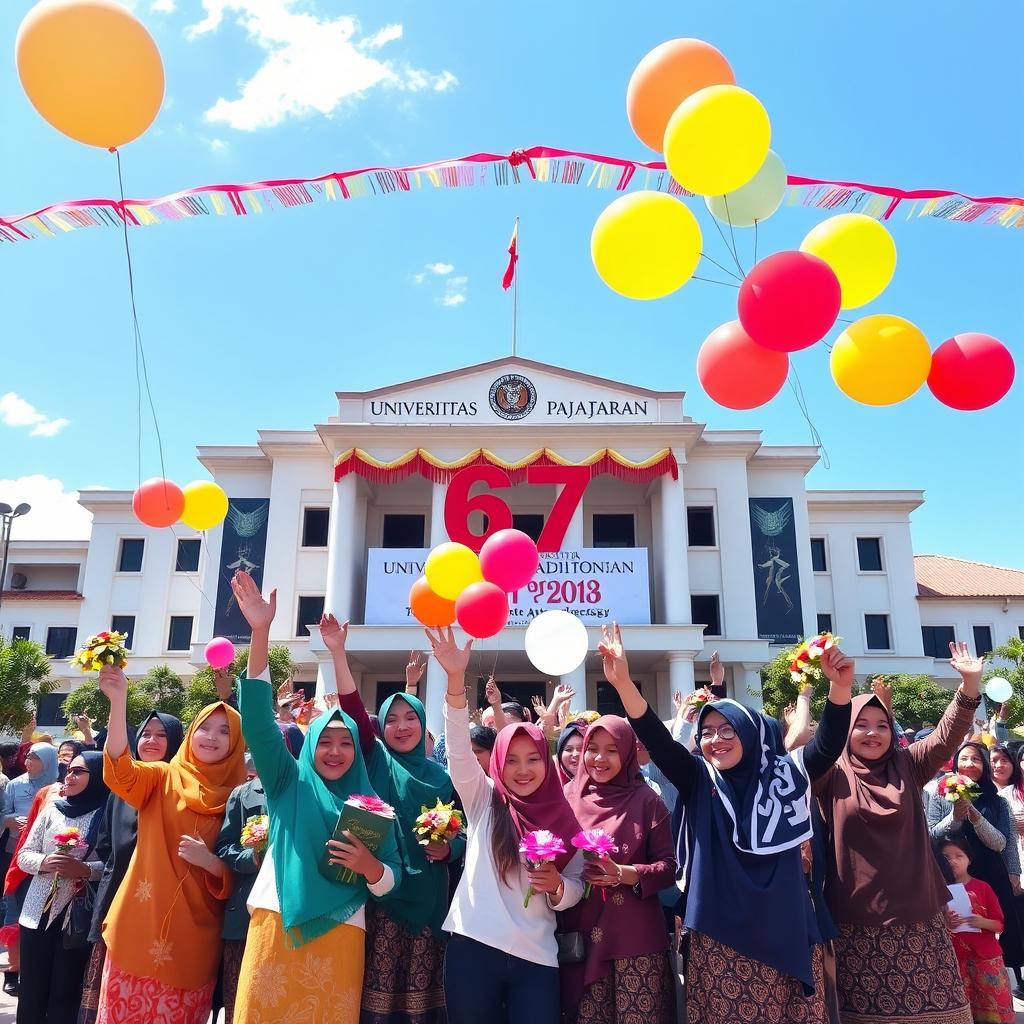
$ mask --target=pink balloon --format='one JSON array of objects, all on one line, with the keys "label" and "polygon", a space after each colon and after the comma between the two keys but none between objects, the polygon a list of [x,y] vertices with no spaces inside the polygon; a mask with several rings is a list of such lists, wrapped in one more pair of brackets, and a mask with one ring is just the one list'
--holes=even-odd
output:
[{"label": "pink balloon", "polygon": [[515,529],[505,529],[496,532],[485,541],[479,555],[482,573],[486,580],[496,585],[505,593],[514,592],[527,584],[534,577],[539,565],[539,556],[536,544],[527,534]]},{"label": "pink balloon", "polygon": [[1014,381],[1015,371],[1014,361],[1010,352],[998,339],[984,333],[966,332],[949,338],[934,351],[927,383],[934,396],[945,405],[961,411],[975,411],[994,405],[1007,394]]},{"label": "pink balloon", "polygon": [[738,321],[731,321],[720,326],[710,333],[700,348],[697,359],[697,373],[701,384],[707,394],[717,403],[731,409],[744,410],[759,407],[773,398],[785,383],[789,367],[788,354],[759,346],[749,336]]},{"label": "pink balloon", "polygon": [[800,251],[782,251],[769,256],[757,263],[747,275],[740,288],[738,298],[738,315],[745,331],[758,345],[778,351],[791,352],[806,348],[823,338],[834,324],[840,310],[841,290],[839,281],[831,267],[817,256]]},{"label": "pink balloon", "polygon": [[233,662],[235,655],[234,645],[228,639],[221,637],[215,637],[206,645],[204,653],[206,662],[211,668],[218,669],[225,668]]},{"label": "pink balloon", "polygon": [[461,628],[472,637],[483,639],[496,635],[505,625],[509,616],[509,606],[506,593],[496,584],[489,582],[478,582],[469,586],[460,594],[455,603],[457,620]]}]

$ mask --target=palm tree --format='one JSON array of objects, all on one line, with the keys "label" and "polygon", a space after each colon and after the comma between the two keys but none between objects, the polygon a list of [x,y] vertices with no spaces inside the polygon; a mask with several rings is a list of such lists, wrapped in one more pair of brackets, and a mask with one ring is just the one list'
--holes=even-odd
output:
[{"label": "palm tree", "polygon": [[0,733],[18,733],[36,715],[39,696],[52,692],[60,684],[50,676],[51,663],[42,645],[27,639],[6,640],[0,635]]}]

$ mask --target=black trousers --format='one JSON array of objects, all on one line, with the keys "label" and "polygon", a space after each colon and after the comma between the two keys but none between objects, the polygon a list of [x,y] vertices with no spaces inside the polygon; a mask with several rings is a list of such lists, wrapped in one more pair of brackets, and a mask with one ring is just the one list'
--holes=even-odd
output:
[{"label": "black trousers", "polygon": [[62,926],[65,911],[48,927],[31,928],[22,926],[20,930],[21,954],[17,1024],[76,1024],[82,997],[83,978],[91,952],[91,945],[75,950],[64,950]]}]

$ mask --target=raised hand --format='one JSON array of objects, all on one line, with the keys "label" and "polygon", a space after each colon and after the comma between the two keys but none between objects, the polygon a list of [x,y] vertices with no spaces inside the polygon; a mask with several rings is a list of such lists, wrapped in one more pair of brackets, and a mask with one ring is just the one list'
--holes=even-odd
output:
[{"label": "raised hand", "polygon": [[418,651],[410,651],[409,660],[405,669],[406,685],[418,685],[422,678],[426,668],[426,660],[422,653]]},{"label": "raised hand", "polygon": [[880,677],[875,677],[871,682],[870,687],[871,691],[874,695],[883,705],[886,710],[891,713],[893,692],[891,687]]},{"label": "raised hand", "polygon": [[789,727],[796,713],[796,704],[787,704],[783,710],[782,715],[783,720],[786,726]]},{"label": "raised hand", "polygon": [[249,574],[240,570],[231,578],[231,586],[237,605],[253,631],[268,631],[276,613],[277,594],[276,588],[271,590],[269,598],[265,599]]},{"label": "raised hand", "polygon": [[821,654],[821,667],[826,677],[832,685],[845,689],[852,689],[855,681],[854,661],[843,653],[839,647],[831,647]]},{"label": "raised hand", "polygon": [[683,706],[683,697],[681,691],[674,691],[672,695],[673,706],[677,715]]},{"label": "raised hand", "polygon": [[557,706],[571,701],[575,696],[575,692],[571,686],[559,683],[555,688],[553,692],[552,706]]},{"label": "raised hand", "polygon": [[973,657],[967,644],[950,642],[949,646],[951,654],[950,664],[961,676],[965,691],[972,697],[977,696],[979,692],[981,677],[985,659]]},{"label": "raised hand", "polygon": [[492,675],[488,677],[485,687],[485,696],[488,704],[492,706],[500,706],[502,702],[500,691]]},{"label": "raised hand", "polygon": [[710,661],[710,678],[712,686],[722,686],[725,676],[725,668],[720,659],[718,650],[712,653]]},{"label": "raised hand", "polygon": [[128,682],[123,671],[118,666],[106,665],[100,670],[98,681],[99,688],[108,698],[112,704],[116,701],[125,702]]},{"label": "raised hand", "polygon": [[547,712],[547,707],[542,698],[537,695],[533,695],[531,701],[533,708],[538,720],[544,716]]},{"label": "raised hand", "polygon": [[213,670],[215,687],[217,691],[219,700],[227,702],[234,692],[234,684],[235,680],[227,668],[219,668]]},{"label": "raised hand", "polygon": [[601,656],[604,673],[607,680],[612,686],[618,688],[631,682],[629,668],[622,641],[620,628],[616,622],[610,626],[602,625],[602,638],[598,645],[598,651]]},{"label": "raised hand", "polygon": [[344,652],[349,628],[349,622],[339,623],[334,614],[324,613],[321,618],[319,625],[320,634],[326,647],[333,653],[338,652]]},{"label": "raised hand", "polygon": [[429,628],[425,628],[425,633],[431,645],[434,657],[448,675],[463,675],[468,667],[473,642],[472,638],[468,639],[464,646],[460,648],[456,641],[452,627],[438,628],[435,634]]}]

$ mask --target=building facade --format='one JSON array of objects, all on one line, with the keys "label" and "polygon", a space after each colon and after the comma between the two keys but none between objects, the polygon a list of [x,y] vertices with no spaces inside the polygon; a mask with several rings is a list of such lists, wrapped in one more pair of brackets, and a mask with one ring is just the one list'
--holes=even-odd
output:
[{"label": "building facade", "polygon": [[[668,715],[673,691],[687,692],[707,681],[709,656],[717,649],[726,667],[726,692],[744,701],[759,700],[759,670],[784,644],[826,628],[841,634],[861,673],[908,672],[950,676],[921,621],[928,617],[916,578],[909,516],[924,501],[921,491],[808,491],[804,480],[819,456],[815,447],[765,445],[760,432],[713,430],[685,415],[683,393],[648,390],[514,357],[372,391],[338,393],[336,415],[306,431],[261,430],[252,446],[199,446],[199,460],[232,500],[227,522],[203,536],[181,526],[159,531],[140,526],[131,512],[131,492],[83,491],[79,501],[94,515],[90,541],[13,543],[0,617],[3,635],[27,635],[46,644],[65,690],[80,679],[66,659],[81,638],[112,626],[131,633],[131,675],[165,664],[187,677],[203,664],[203,647],[214,634],[245,641],[245,627],[231,601],[228,580],[239,567],[279,593],[272,642],[288,646],[303,684],[333,687],[330,661],[314,626],[324,608],[351,622],[348,650],[364,699],[374,707],[401,685],[408,651],[427,647],[422,629],[409,614],[406,597],[431,546],[511,524],[540,539],[545,554],[536,582],[512,597],[513,619],[497,638],[476,643],[471,673],[482,682],[492,672],[508,697],[549,696],[553,684],[532,667],[524,651],[523,629],[537,612],[562,607],[582,617],[595,648],[602,622],[621,621],[634,676],[662,715]],[[574,707],[616,708],[594,653],[567,680],[577,692]],[[425,688],[429,722],[439,729],[444,677],[431,663]],[[1024,607],[1019,594],[1008,599],[1001,625],[1024,629]]]}]

